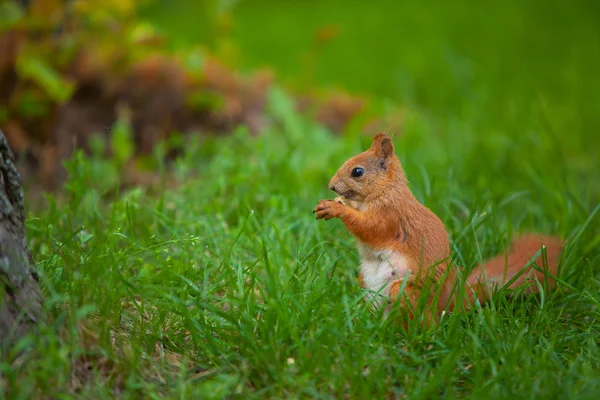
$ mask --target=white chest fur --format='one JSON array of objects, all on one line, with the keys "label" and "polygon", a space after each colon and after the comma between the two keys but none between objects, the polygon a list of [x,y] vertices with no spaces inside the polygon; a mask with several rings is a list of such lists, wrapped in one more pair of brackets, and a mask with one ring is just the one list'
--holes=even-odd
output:
[{"label": "white chest fur", "polygon": [[390,288],[393,282],[402,280],[408,272],[408,259],[400,253],[388,250],[377,251],[370,248],[359,243],[359,251],[361,258],[361,272],[365,288],[370,291],[369,299],[378,294],[376,304],[380,305],[382,301],[382,296],[388,296],[390,292]]}]

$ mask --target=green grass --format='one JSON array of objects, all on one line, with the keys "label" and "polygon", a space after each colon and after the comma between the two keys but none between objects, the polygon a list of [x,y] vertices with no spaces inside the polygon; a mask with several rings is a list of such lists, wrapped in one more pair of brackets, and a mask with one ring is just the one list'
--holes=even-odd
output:
[{"label": "green grass", "polygon": [[[42,280],[50,322],[38,336],[25,337],[0,365],[12,398],[67,397],[75,393],[80,398],[187,398],[253,397],[258,398],[380,398],[391,393],[401,398],[596,398],[600,390],[599,252],[598,227],[598,182],[592,180],[599,161],[581,157],[578,164],[556,156],[566,150],[550,136],[541,133],[475,132],[466,121],[455,123],[460,135],[438,135],[435,121],[425,114],[407,111],[405,131],[394,140],[416,196],[444,220],[452,239],[453,259],[468,268],[501,250],[514,232],[532,230],[569,237],[565,275],[559,291],[523,298],[498,298],[490,305],[451,315],[440,326],[425,330],[411,323],[407,333],[369,308],[355,279],[359,260],[353,241],[339,221],[315,221],[311,211],[318,199],[332,197],[326,188],[329,177],[345,159],[368,146],[370,139],[355,132],[337,138],[288,109],[280,96],[273,96],[271,107],[274,128],[254,138],[241,129],[230,137],[192,142],[176,164],[177,189],[152,191],[139,188],[115,195],[109,193],[101,160],[76,157],[70,163],[71,176],[64,205],[50,198],[44,210],[31,213],[28,222],[28,234]],[[583,144],[574,143],[572,153],[585,154]],[[31,349],[19,357],[18,349]]]}]

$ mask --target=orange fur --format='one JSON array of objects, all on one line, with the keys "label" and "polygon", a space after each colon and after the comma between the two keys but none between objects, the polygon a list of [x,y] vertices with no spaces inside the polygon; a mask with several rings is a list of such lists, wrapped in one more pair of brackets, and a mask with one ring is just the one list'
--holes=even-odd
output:
[{"label": "orange fur", "polygon": [[[493,292],[518,276],[508,287],[512,289],[524,287],[526,293],[536,293],[538,289],[537,281],[543,285],[546,280],[551,288],[555,286],[555,281],[553,277],[557,275],[561,251],[564,245],[564,241],[558,238],[539,234],[527,234],[515,239],[504,253],[486,262],[481,266],[477,267],[468,277],[466,281],[468,286],[473,289],[466,291],[469,295],[469,302],[473,301],[475,294],[480,302],[490,299]],[[531,264],[526,270],[522,271],[543,246],[546,248],[546,263],[549,269],[547,274],[536,269]],[[542,269],[546,266],[541,253],[532,262]]]},{"label": "orange fur", "polygon": [[[407,180],[399,160],[394,153],[392,141],[387,135],[380,133],[374,137],[371,148],[347,160],[331,179],[328,187],[344,198],[346,204],[332,200],[321,200],[313,211],[318,219],[339,218],[353,235],[358,239],[363,259],[359,281],[360,285],[375,291],[384,283],[388,286],[387,298],[396,302],[403,280],[408,279],[404,292],[406,296],[401,304],[401,308],[407,308],[406,300],[414,308],[425,285],[433,284],[440,293],[437,310],[454,309],[453,289],[457,274],[454,270],[448,271],[450,250],[449,240],[444,224],[433,212],[418,201],[409,189]],[[563,242],[559,238],[530,234],[516,240],[506,254],[494,258],[475,270],[467,279],[468,294],[465,306],[471,305],[475,297],[482,301],[488,299],[494,290],[509,281],[522,269],[542,246],[546,245],[547,259],[551,274],[555,275]],[[535,277],[543,283],[544,274],[531,268],[512,283],[510,287],[514,288],[527,283],[527,278]],[[357,167],[364,171],[361,176],[351,176]],[[537,284],[530,284],[528,290],[534,293],[537,289]],[[426,321],[434,315],[427,310]],[[541,256],[535,262],[542,266]],[[428,303],[434,299],[429,297]]]}]

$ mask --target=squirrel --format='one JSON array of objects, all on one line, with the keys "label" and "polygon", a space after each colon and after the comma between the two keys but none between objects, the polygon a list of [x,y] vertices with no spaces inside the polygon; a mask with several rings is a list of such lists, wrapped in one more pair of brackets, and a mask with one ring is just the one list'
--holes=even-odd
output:
[{"label": "squirrel", "polygon": [[[408,312],[409,318],[414,318],[413,311],[425,286],[431,283],[438,292],[437,307],[432,307],[433,295],[428,294],[428,306],[424,315],[427,321],[436,321],[436,317],[447,311],[453,311],[456,305],[455,290],[459,275],[456,267],[450,269],[450,241],[444,224],[432,211],[417,200],[409,188],[407,179],[390,137],[383,133],[377,133],[369,149],[347,160],[329,181],[329,188],[340,196],[333,200],[320,200],[313,211],[317,219],[339,218],[357,240],[361,263],[358,279],[360,285],[371,293],[368,297],[373,298],[373,293],[378,294],[373,304],[385,307],[386,316],[404,287],[400,308]],[[482,302],[490,299],[495,290],[509,282],[512,289],[525,285],[525,293],[535,293],[539,289],[535,280],[546,282],[553,288],[564,241],[560,238],[539,234],[524,234],[514,239],[506,253],[490,260],[475,268],[466,279],[464,305],[467,309],[476,299]],[[548,266],[546,272],[537,270],[530,261],[540,250],[545,245],[545,259],[539,254],[533,262],[539,266]]]}]

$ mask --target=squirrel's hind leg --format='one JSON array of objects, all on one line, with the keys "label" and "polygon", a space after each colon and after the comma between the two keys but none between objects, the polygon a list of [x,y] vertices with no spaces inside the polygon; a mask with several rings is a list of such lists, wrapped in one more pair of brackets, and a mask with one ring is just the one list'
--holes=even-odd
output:
[{"label": "squirrel's hind leg", "polygon": [[[393,304],[399,301],[400,303],[398,307],[400,312],[398,316],[402,319],[402,323],[406,330],[407,324],[406,319],[414,319],[420,296],[421,290],[423,290],[411,282],[407,283],[402,294],[401,292],[403,281],[394,281],[391,286],[389,299],[393,308]],[[433,321],[430,309],[428,307],[423,310],[422,321],[425,325],[429,325]]]}]

